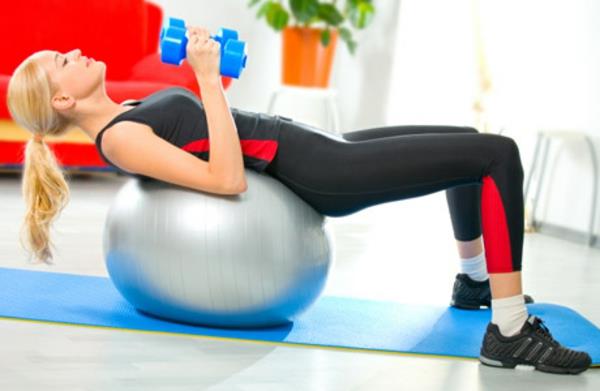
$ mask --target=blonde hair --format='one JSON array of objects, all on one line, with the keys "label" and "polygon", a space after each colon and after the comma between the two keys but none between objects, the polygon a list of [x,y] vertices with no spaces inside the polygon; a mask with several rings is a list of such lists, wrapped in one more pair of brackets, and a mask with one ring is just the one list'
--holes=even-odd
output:
[{"label": "blonde hair", "polygon": [[48,51],[33,53],[15,69],[8,85],[7,102],[10,113],[17,124],[31,132],[37,140],[33,138],[26,143],[24,155],[24,167],[22,175],[22,193],[25,201],[26,211],[20,233],[20,242],[22,247],[38,260],[50,264],[53,256],[51,247],[50,230],[53,221],[67,204],[69,199],[69,188],[63,172],[60,167],[52,150],[39,138],[46,135],[59,135],[65,132],[70,125],[70,121],[52,108],[51,99],[56,90],[44,68],[35,60]]}]

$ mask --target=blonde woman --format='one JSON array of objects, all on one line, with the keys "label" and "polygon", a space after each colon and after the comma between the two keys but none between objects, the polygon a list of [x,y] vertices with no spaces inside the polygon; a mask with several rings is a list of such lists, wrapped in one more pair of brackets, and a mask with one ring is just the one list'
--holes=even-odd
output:
[{"label": "blonde woman", "polygon": [[446,192],[462,270],[456,277],[451,305],[466,309],[492,308],[492,318],[483,337],[480,360],[485,365],[512,368],[519,364],[533,366],[540,371],[578,374],[589,367],[591,360],[587,353],[568,349],[557,342],[539,317],[528,314],[526,304],[532,300],[522,293],[521,272],[523,229],[522,168],[518,148],[514,140],[504,136],[480,133],[471,128],[440,126],[395,126],[349,132],[339,137],[284,117],[249,112],[229,107],[221,85],[219,71],[219,44],[210,38],[207,29],[188,26],[187,60],[194,70],[202,93],[202,102],[185,88],[169,88],[128,104],[117,104],[108,97],[105,88],[105,63],[85,57],[79,50],[62,53],[48,50],[35,53],[18,66],[9,83],[8,106],[16,122],[34,134],[26,146],[23,186],[27,207],[24,224],[25,244],[38,259],[49,262],[52,257],[49,226],[68,201],[68,186],[54,157],[44,142],[44,136],[61,134],[72,124],[84,131],[95,142],[101,156],[120,171],[129,175],[149,177],[205,192],[220,194],[238,194],[246,190],[245,168],[266,172],[282,182],[322,214],[330,216],[344,216],[373,205],[429,194],[442,190]]}]

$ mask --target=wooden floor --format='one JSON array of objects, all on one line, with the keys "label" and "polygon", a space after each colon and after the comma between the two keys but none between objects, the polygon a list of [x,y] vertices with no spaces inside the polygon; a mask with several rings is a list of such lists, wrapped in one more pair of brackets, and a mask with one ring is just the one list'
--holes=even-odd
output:
[{"label": "wooden floor", "polygon": [[[551,375],[525,369],[510,370],[485,367],[474,360],[428,358],[405,355],[339,351],[331,349],[279,346],[250,342],[230,341],[10,320],[0,320],[0,390],[302,390],[379,390],[396,389],[419,390],[600,390],[600,369],[593,369],[576,376]],[[444,193],[438,193],[425,197],[375,206],[344,218],[329,219],[336,248],[335,265],[324,294],[444,305],[449,302],[452,285],[458,264]],[[114,193],[127,178],[99,175],[71,178],[71,202],[57,221],[53,237],[58,249],[55,266],[28,266],[17,239],[24,208],[20,193],[20,176],[3,174],[0,180],[0,266],[106,276],[101,247],[104,218]],[[525,239],[523,276],[525,292],[534,296],[537,301],[569,306],[600,326],[600,251],[540,234],[526,234]]]}]

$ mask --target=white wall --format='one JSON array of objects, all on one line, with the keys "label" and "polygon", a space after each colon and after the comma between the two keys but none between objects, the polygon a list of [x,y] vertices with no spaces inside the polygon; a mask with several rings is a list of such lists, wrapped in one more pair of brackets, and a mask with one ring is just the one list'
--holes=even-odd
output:
[{"label": "white wall", "polygon": [[[571,129],[588,133],[593,139],[597,150],[600,151],[600,48],[598,44],[600,37],[600,2],[592,0],[546,0],[524,1],[511,0],[501,2],[489,2],[482,9],[485,18],[490,49],[490,62],[497,81],[498,116],[502,116],[514,136],[527,148],[528,156],[533,150],[533,138],[523,133],[537,129]],[[580,141],[564,143],[555,143],[547,165],[554,173],[547,181],[539,201],[539,220],[582,231],[587,231],[590,214],[592,174],[589,155],[585,144]],[[595,233],[600,232],[597,218]]]},{"label": "white wall", "polygon": [[[600,150],[600,2],[592,0],[508,0],[496,1],[480,0],[482,30],[493,87],[488,103],[490,118],[495,131],[505,128],[504,134],[514,138],[519,143],[526,174],[529,170],[535,139],[534,132],[540,129],[572,129],[589,133]],[[477,88],[473,32],[473,0],[403,0],[401,9],[394,72],[387,121],[391,123],[419,123],[475,125],[475,116],[471,109]],[[581,142],[574,141],[565,144],[555,143],[549,158],[548,168],[554,171],[554,175],[546,180],[536,215],[537,219],[581,231],[587,231],[589,221],[592,172],[586,146]]]}]

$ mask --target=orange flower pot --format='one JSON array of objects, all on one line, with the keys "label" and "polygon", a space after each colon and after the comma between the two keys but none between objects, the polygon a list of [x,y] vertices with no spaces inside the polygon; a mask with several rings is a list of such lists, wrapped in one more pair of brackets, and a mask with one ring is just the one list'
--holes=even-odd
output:
[{"label": "orange flower pot", "polygon": [[331,70],[334,58],[335,50],[338,38],[338,34],[336,30],[331,30],[331,38],[329,44],[325,47],[321,44],[320,37],[322,29],[306,27],[288,27],[282,30],[282,83],[286,85],[290,85],[310,87],[320,87],[324,88],[328,87]]}]

